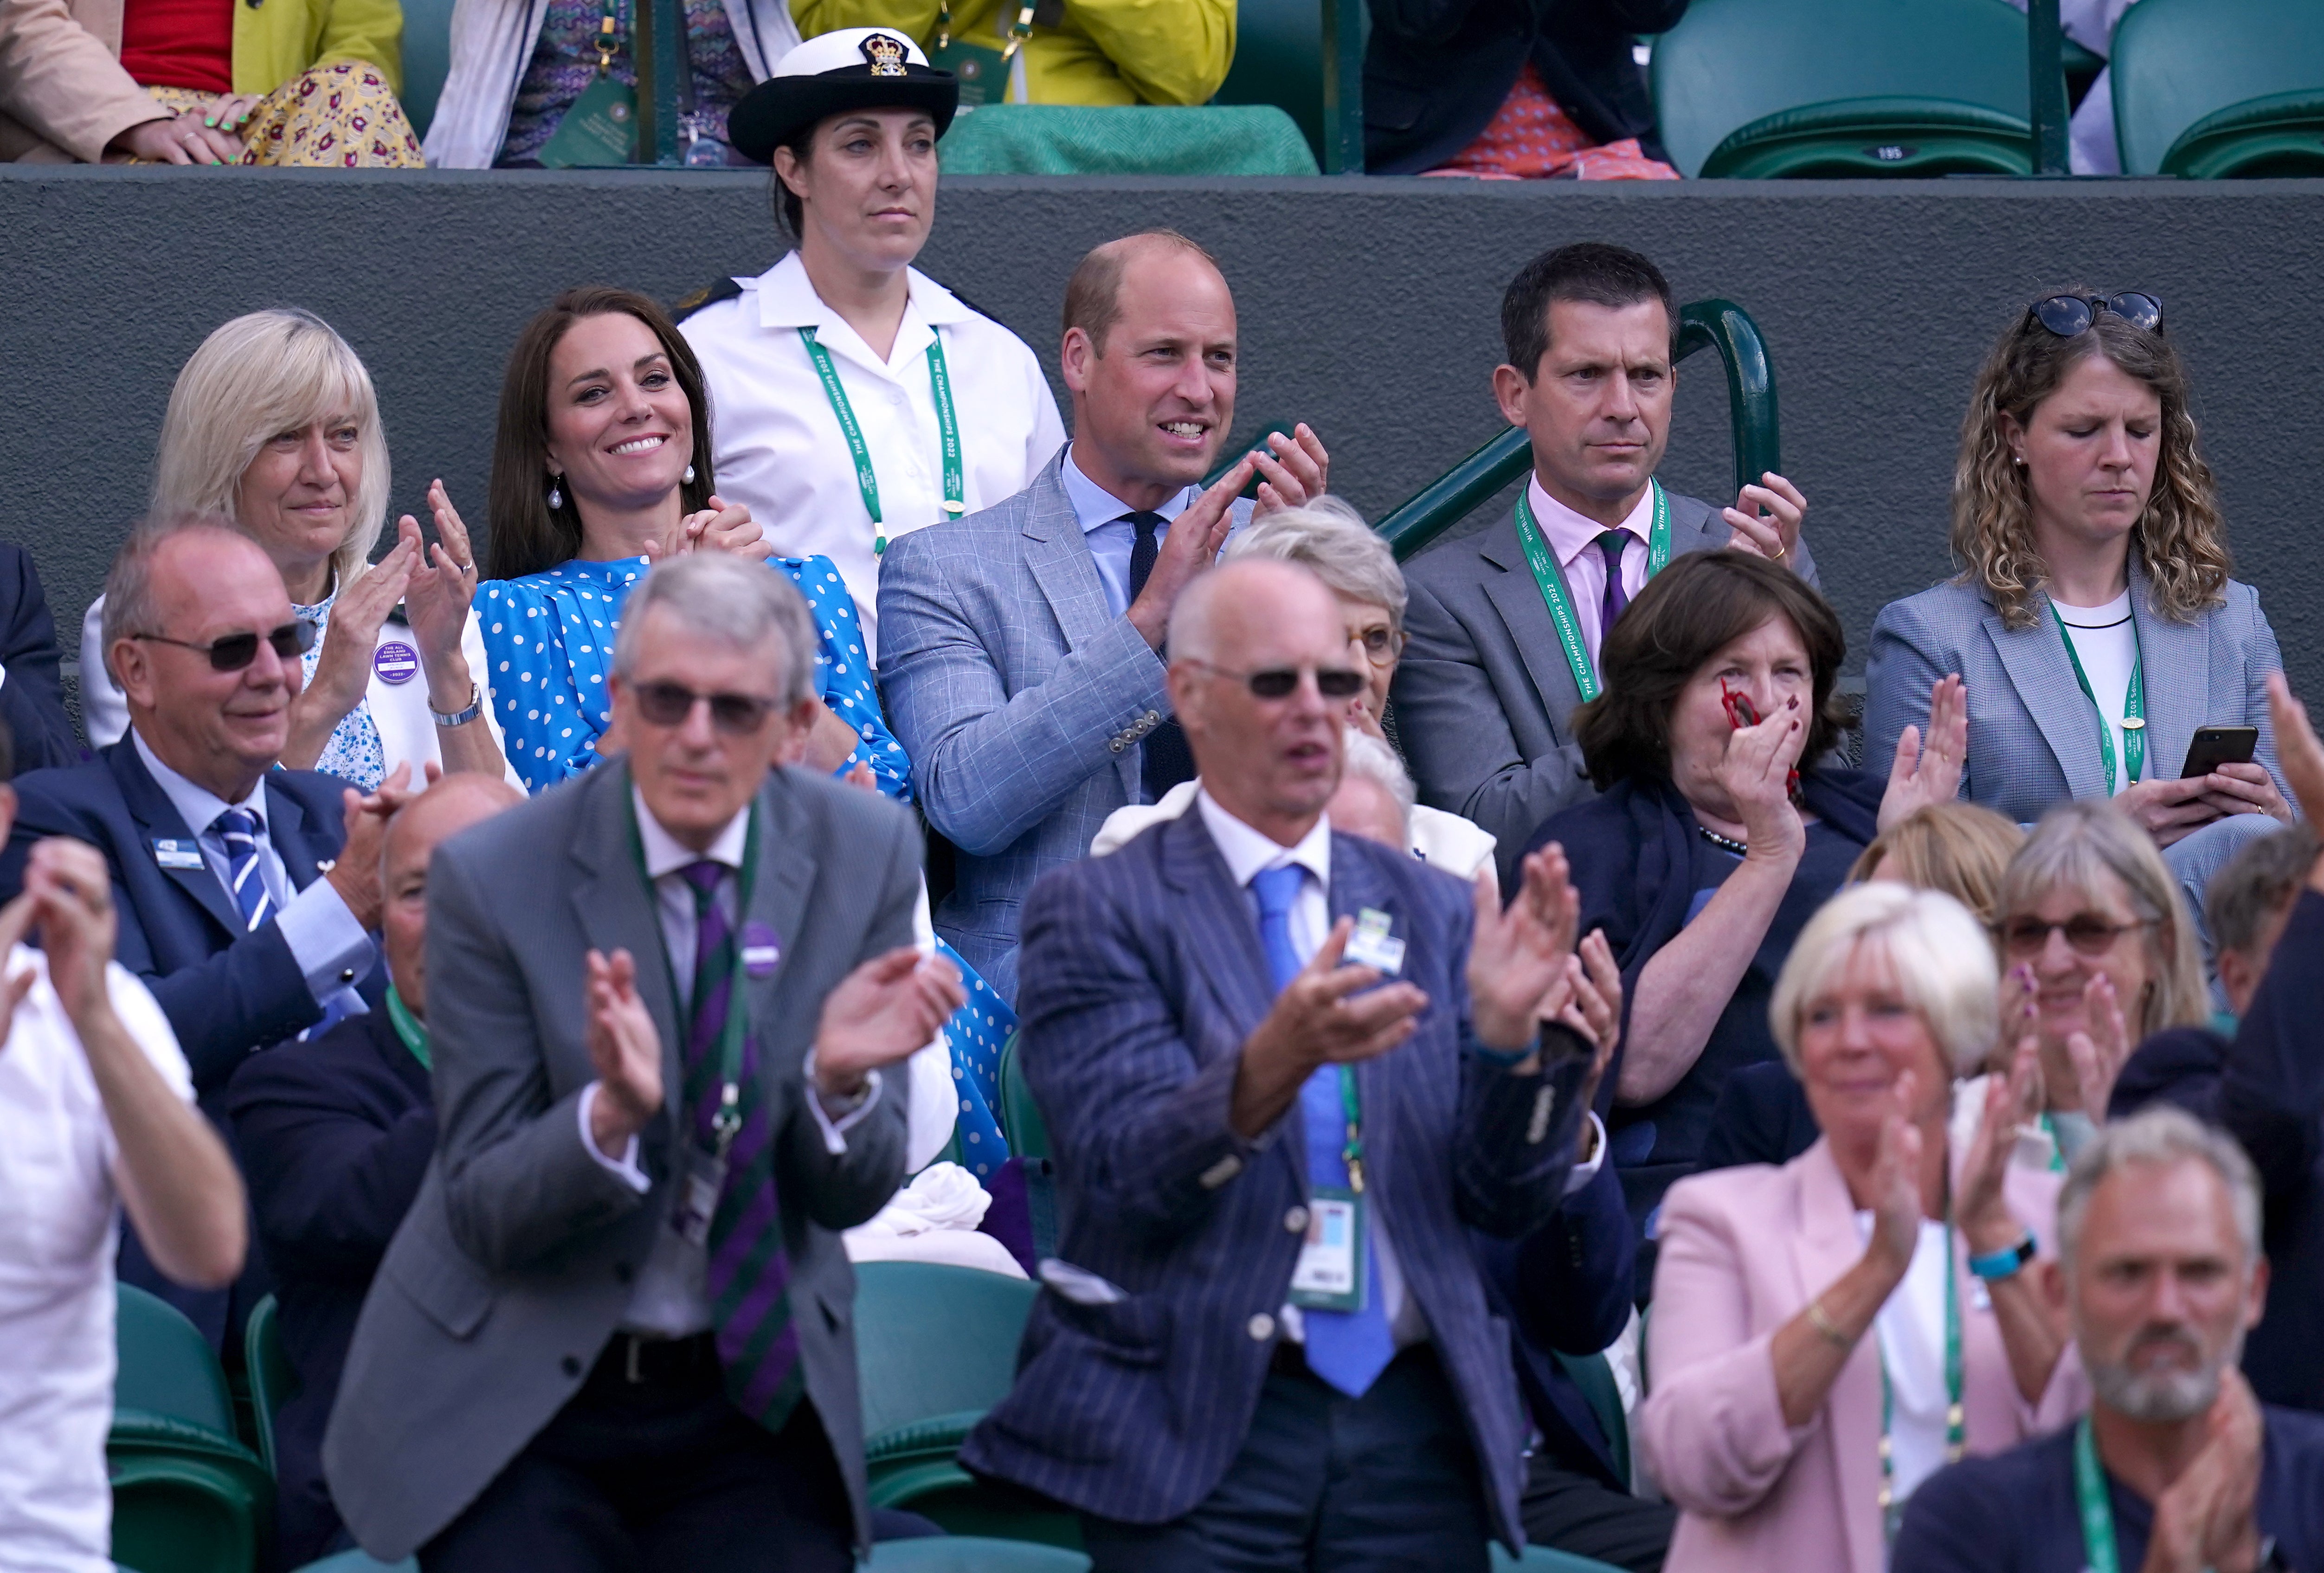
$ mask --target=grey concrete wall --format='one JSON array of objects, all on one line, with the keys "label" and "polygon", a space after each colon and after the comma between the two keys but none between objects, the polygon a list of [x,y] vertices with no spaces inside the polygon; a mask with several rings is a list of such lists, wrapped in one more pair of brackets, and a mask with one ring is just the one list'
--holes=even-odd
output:
[{"label": "grey concrete wall", "polygon": [[[1992,337],[2042,285],[2075,281],[2155,291],[2192,368],[2207,451],[2219,476],[2240,576],[2258,585],[2301,686],[2324,696],[2324,560],[2311,509],[2323,494],[2324,180],[2205,186],[2157,182],[1685,183],[1620,187],[1375,180],[1232,182],[986,179],[948,182],[925,268],[1022,333],[1054,367],[1061,285],[1085,247],[1133,227],[1169,224],[1214,249],[1238,294],[1244,340],[1241,416],[1312,421],[1333,451],[1335,488],[1377,516],[1499,428],[1488,391],[1503,284],[1524,258],[1550,245],[1591,236],[1638,246],[1661,261],[1683,300],[1724,294],[1751,310],[1766,335],[1779,382],[1785,467],[1811,498],[1810,529],[1858,663],[1879,605],[1941,578],[1950,470],[1970,376]],[[562,285],[613,281],[669,299],[726,272],[757,273],[778,254],[760,179],[720,174],[32,171],[0,167],[0,248],[10,300],[0,318],[0,534],[32,546],[74,648],[78,620],[148,481],[152,445],[175,370],[210,328],[265,303],[304,304],[336,324],[367,359],[379,385],[394,455],[396,509],[414,510],[436,474],[478,520],[501,366],[519,325]],[[1707,498],[1726,493],[1729,468],[1722,380],[1708,356],[1686,365],[1667,480]]]}]

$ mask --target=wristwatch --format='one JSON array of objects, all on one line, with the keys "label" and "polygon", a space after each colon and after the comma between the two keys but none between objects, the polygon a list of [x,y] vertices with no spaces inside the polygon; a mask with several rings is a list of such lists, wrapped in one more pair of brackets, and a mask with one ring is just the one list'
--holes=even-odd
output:
[{"label": "wristwatch", "polygon": [[429,713],[436,726],[445,728],[457,727],[474,721],[482,715],[484,708],[479,686],[472,682],[471,699],[467,706],[459,711],[448,714],[436,710],[430,705]]}]

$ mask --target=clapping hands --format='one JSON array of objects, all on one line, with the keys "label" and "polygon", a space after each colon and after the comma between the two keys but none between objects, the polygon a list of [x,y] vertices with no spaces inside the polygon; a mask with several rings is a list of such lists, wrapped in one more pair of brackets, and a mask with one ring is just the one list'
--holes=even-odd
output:
[{"label": "clapping hands", "polygon": [[1516,898],[1504,908],[1489,871],[1480,873],[1475,888],[1476,914],[1467,967],[1473,1032],[1485,1047],[1508,1053],[1522,1049],[1534,1039],[1541,1021],[1561,1019],[1574,999],[1577,975],[1570,969],[1579,922],[1579,898],[1570,884],[1568,864],[1562,847],[1554,842],[1526,856],[1521,866],[1522,884]]}]

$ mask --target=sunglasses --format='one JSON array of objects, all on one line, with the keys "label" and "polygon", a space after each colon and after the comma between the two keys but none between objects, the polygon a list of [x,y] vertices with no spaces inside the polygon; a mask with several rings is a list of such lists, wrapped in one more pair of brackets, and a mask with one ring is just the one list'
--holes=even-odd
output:
[{"label": "sunglasses", "polygon": [[697,703],[707,703],[714,729],[726,735],[745,735],[756,732],[778,706],[776,700],[735,693],[698,694],[681,685],[669,682],[640,683],[632,689],[642,717],[651,725],[666,727],[681,726],[688,719]]},{"label": "sunglasses", "polygon": [[2052,931],[2062,932],[2070,947],[2080,955],[2095,958],[2104,956],[2121,934],[2151,927],[2150,921],[2139,921],[2116,925],[2093,913],[2081,913],[2063,921],[2051,922],[2029,915],[2012,918],[1998,927],[2002,943],[2010,955],[2025,958],[2046,948]]},{"label": "sunglasses", "polygon": [[226,635],[205,644],[154,634],[137,634],[131,637],[146,642],[161,643],[205,653],[213,670],[225,673],[246,669],[255,660],[262,636],[281,660],[295,660],[311,649],[318,638],[316,623],[303,618],[281,625],[263,635],[251,631]]},{"label": "sunglasses", "polygon": [[1348,700],[1365,691],[1368,684],[1364,675],[1351,670],[1333,668],[1271,668],[1246,673],[1231,671],[1202,660],[1188,660],[1188,663],[1244,684],[1256,699],[1277,702],[1295,693],[1305,672],[1313,670],[1319,693],[1327,699]]},{"label": "sunglasses", "polygon": [[2142,291],[2128,291],[2108,296],[2053,295],[2034,302],[2029,309],[2035,319],[2052,334],[2063,338],[2076,337],[2090,328],[2099,310],[2110,311],[2142,330],[2159,331],[2163,307],[2157,297]]}]

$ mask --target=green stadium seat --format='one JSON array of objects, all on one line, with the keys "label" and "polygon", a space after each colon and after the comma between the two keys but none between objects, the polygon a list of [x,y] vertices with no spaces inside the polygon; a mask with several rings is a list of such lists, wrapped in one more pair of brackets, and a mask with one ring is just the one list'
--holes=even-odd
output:
[{"label": "green stadium seat", "polygon": [[403,87],[401,102],[416,135],[424,138],[448,72],[450,59],[450,35],[455,0],[402,0],[403,28],[401,44]]},{"label": "green stadium seat", "polygon": [[420,1573],[416,1558],[409,1558],[396,1564],[383,1564],[358,1549],[337,1554],[309,1564],[296,1573]]},{"label": "green stadium seat", "polygon": [[941,170],[947,175],[1057,174],[1093,175],[1312,176],[1319,171],[1307,143],[1290,116],[1273,106],[1096,106],[1043,105],[990,105],[959,116],[939,145]]},{"label": "green stadium seat", "polygon": [[2128,174],[2174,174],[2198,178],[2324,174],[2324,6],[2314,0],[2143,0],[2125,14],[2115,33],[2111,83],[2123,169]]},{"label": "green stadium seat", "polygon": [[1633,1477],[1627,1419],[1618,1385],[1609,1360],[1602,1352],[1582,1357],[1554,1351],[1554,1358],[1582,1390],[1607,1441],[1618,1475],[1626,1481]]},{"label": "green stadium seat", "polygon": [[955,1462],[959,1446],[984,1412],[1006,1394],[1014,1380],[1017,1347],[1039,1285],[1024,1280],[945,1264],[902,1262],[867,1262],[857,1264],[854,1318],[871,1499],[876,1506],[903,1508],[926,1515],[954,1533],[1037,1541],[1078,1550],[1078,1529],[1073,1518],[1003,1487],[977,1482]]},{"label": "green stadium seat", "polygon": [[1655,42],[1650,70],[1662,140],[1683,175],[1706,178],[1838,178],[2031,172],[2026,16],[2003,0],[1694,0],[1683,22]]},{"label": "green stadium seat", "polygon": [[888,1541],[875,1545],[868,1566],[876,1573],[1087,1573],[1092,1562],[1083,1553],[1053,1546],[1010,1540],[957,1536]]},{"label": "green stadium seat", "polygon": [[[1239,0],[1235,53],[1227,76],[1213,102],[1221,105],[1271,104],[1289,114],[1322,166],[1335,171],[1330,147],[1333,137],[1358,155],[1351,172],[1360,172],[1362,130],[1360,89],[1363,41],[1369,32],[1370,11],[1365,0],[1342,0],[1328,8],[1323,0]],[[1355,79],[1327,110],[1325,42],[1329,25]]]},{"label": "green stadium seat", "polygon": [[252,1309],[244,1328],[244,1351],[259,1453],[270,1475],[280,1475],[274,1447],[274,1415],[299,1391],[300,1383],[281,1345],[277,1299],[270,1293]]},{"label": "green stadium seat", "polygon": [[1519,1557],[1512,1558],[1498,1545],[1491,1548],[1491,1566],[1495,1573],[1620,1573],[1619,1569],[1593,1559],[1544,1547],[1527,1546]]},{"label": "green stadium seat", "polygon": [[249,1573],[272,1533],[273,1480],[265,1464],[235,1438],[232,1400],[224,1374],[200,1333],[175,1309],[134,1287],[117,1289],[115,1410],[106,1448],[114,1496],[113,1539],[115,1558],[141,1573]]},{"label": "green stadium seat", "polygon": [[997,1112],[1012,1155],[1029,1159],[1047,1159],[1053,1155],[1044,1120],[1025,1079],[1019,1052],[1021,1032],[1012,1032],[1003,1045],[997,1069],[1001,1107]]}]

